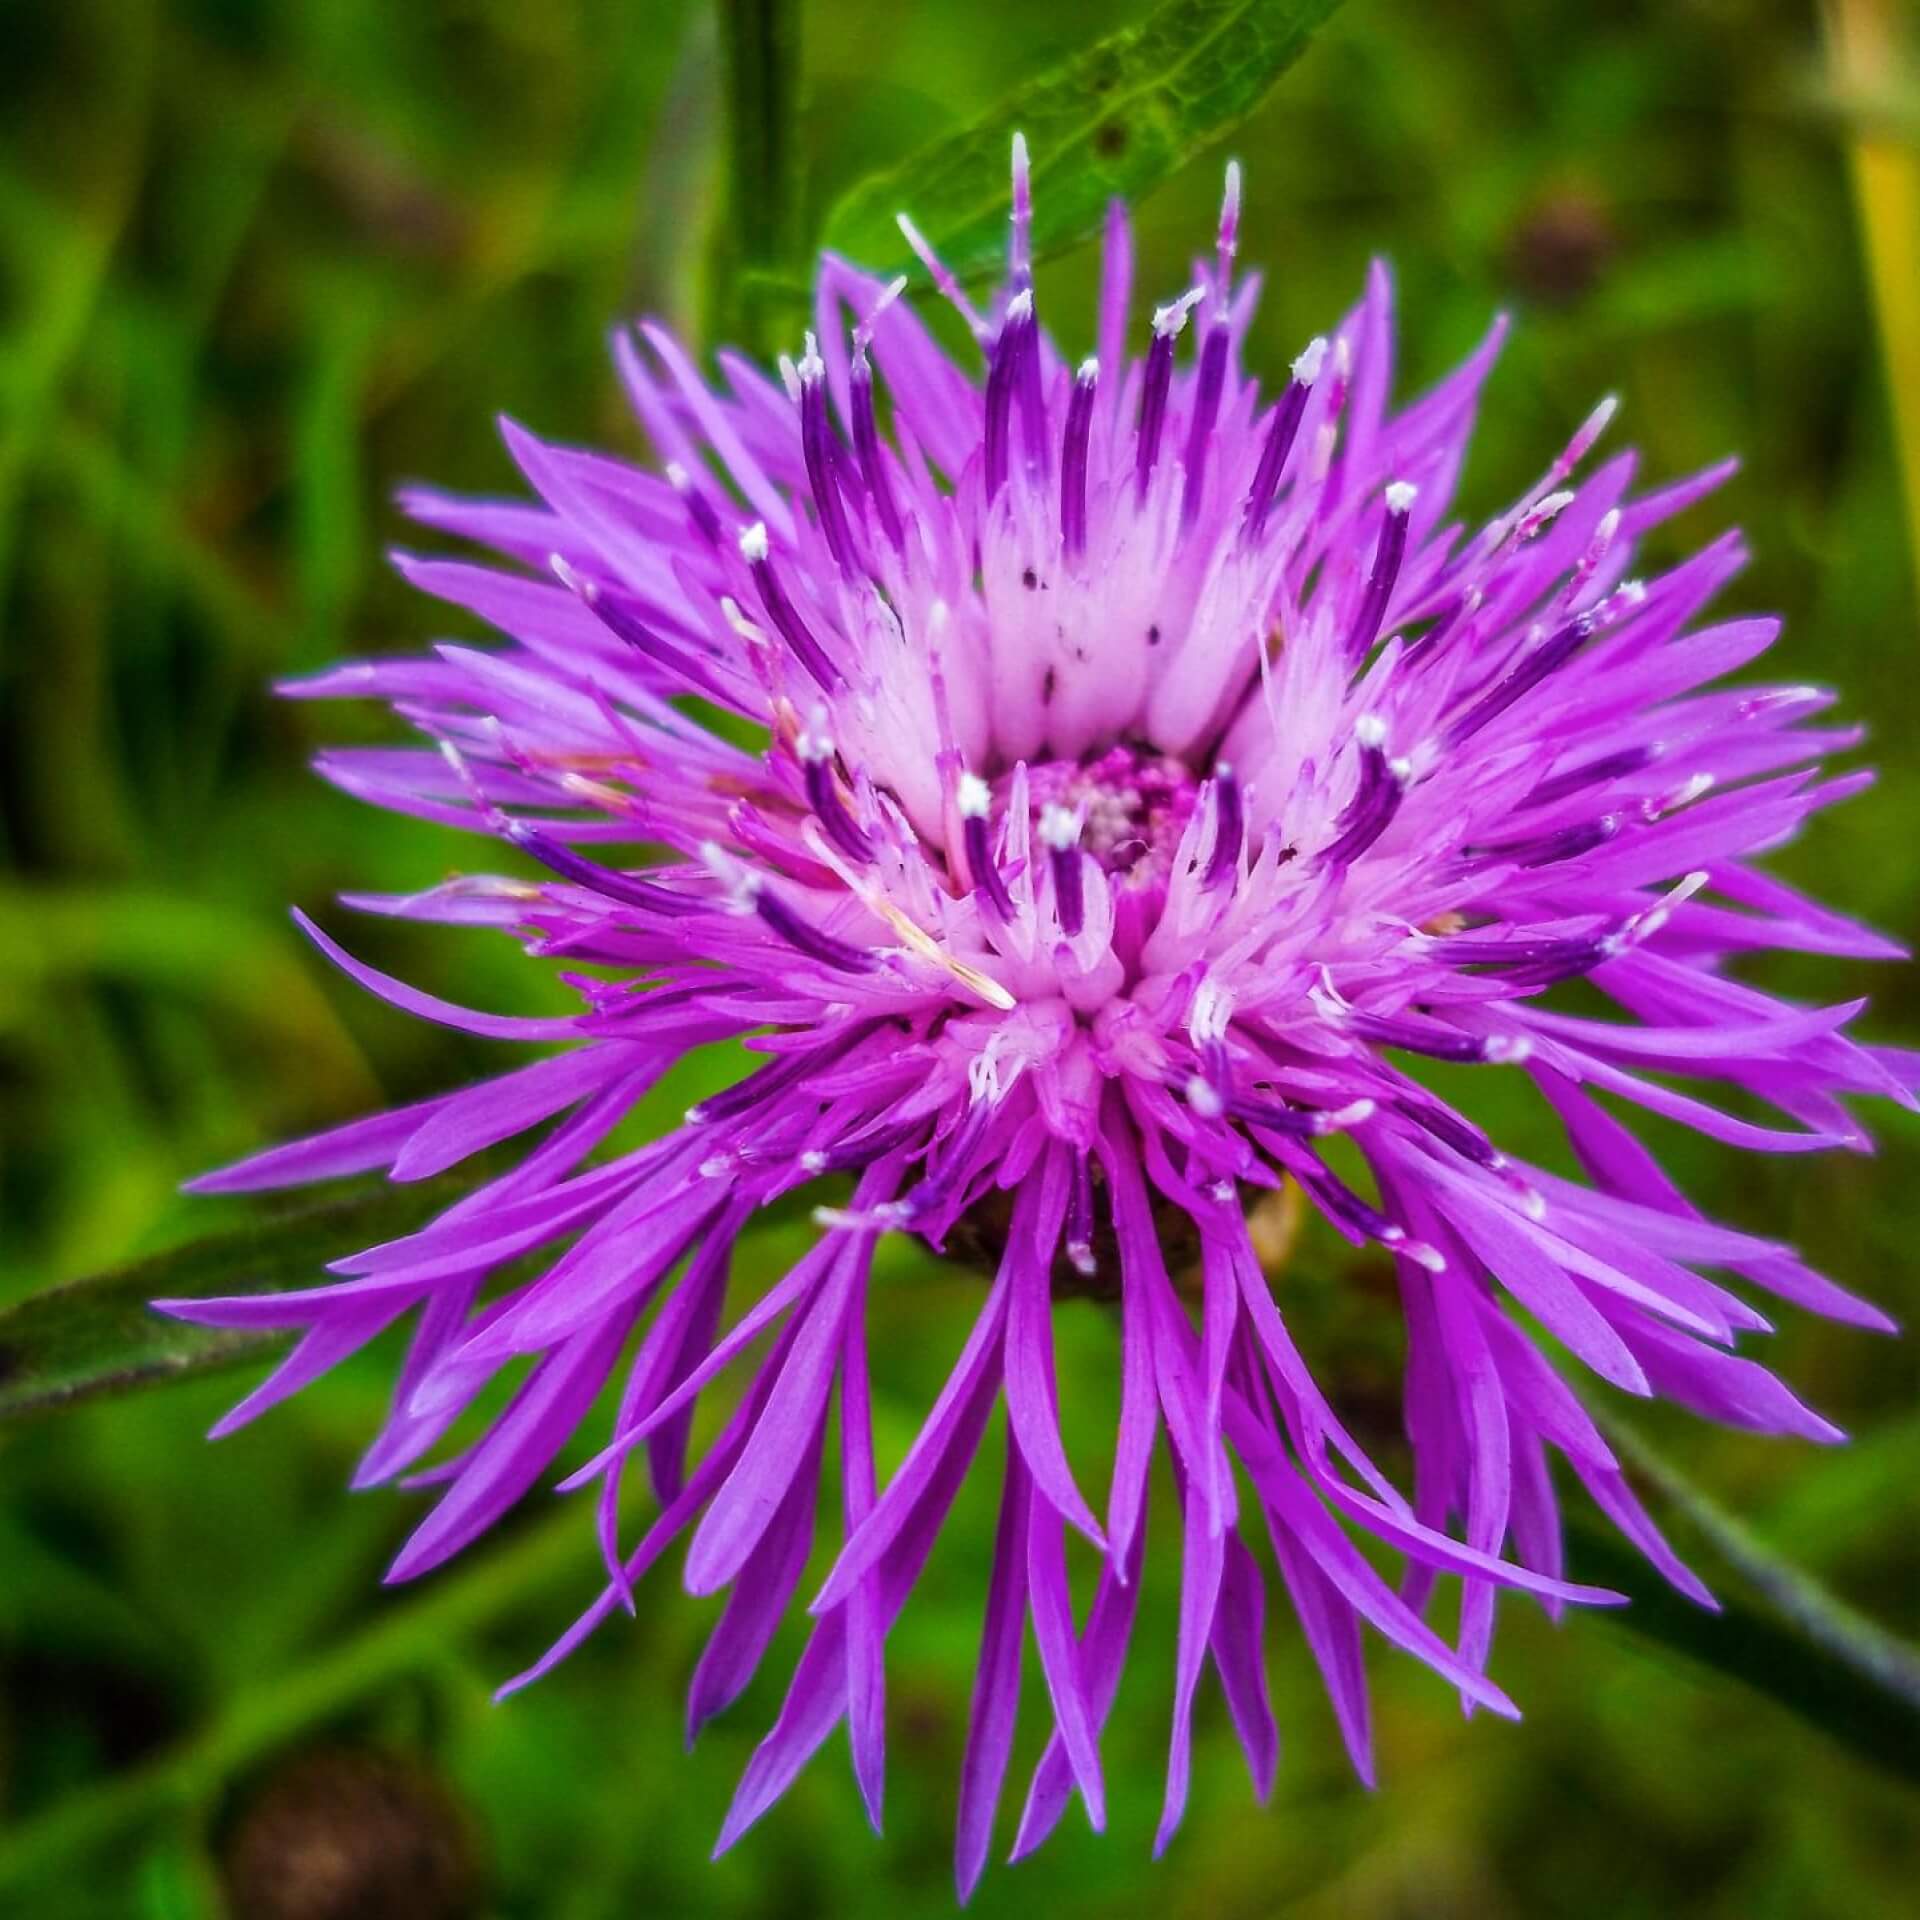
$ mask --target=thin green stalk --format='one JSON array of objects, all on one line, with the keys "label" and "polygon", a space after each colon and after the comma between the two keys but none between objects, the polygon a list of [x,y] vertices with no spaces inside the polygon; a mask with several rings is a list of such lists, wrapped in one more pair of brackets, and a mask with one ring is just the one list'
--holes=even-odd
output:
[{"label": "thin green stalk", "polygon": [[726,184],[715,248],[715,285],[719,327],[756,355],[772,350],[769,281],[793,261],[797,241],[798,179],[797,111],[800,69],[799,10],[795,0],[721,0],[718,10],[725,119]]},{"label": "thin green stalk", "polygon": [[1671,1466],[1633,1428],[1611,1414],[1598,1415],[1616,1452],[1772,1609],[1836,1661],[1873,1686],[1920,1712],[1920,1652],[1842,1601],[1811,1576],[1789,1563]]}]

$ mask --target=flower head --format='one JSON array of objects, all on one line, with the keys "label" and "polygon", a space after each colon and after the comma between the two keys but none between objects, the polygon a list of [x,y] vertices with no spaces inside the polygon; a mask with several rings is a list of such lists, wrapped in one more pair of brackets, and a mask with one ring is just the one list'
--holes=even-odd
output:
[{"label": "flower head", "polygon": [[[294,692],[385,698],[429,745],[327,754],[323,772],[374,803],[497,838],[539,878],[472,878],[361,907],[502,930],[566,973],[581,1009],[565,1019],[481,1015],[420,994],[315,941],[375,994],[472,1034],[565,1047],[492,1081],[277,1150],[199,1184],[239,1190],[381,1169],[412,1180],[545,1124],[528,1156],[411,1235],[340,1261],[325,1287],[169,1309],[216,1325],[302,1329],[292,1355],[223,1425],[253,1417],[407,1314],[418,1315],[392,1412],[358,1478],[384,1481],[421,1462],[502,1369],[531,1363],[505,1411],[430,1477],[445,1488],[392,1569],[402,1579],[444,1562],[535,1484],[616,1371],[625,1375],[607,1444],[570,1484],[597,1486],[605,1591],[535,1673],[576,1645],[682,1537],[688,1588],[730,1596],[691,1686],[695,1729],[747,1684],[806,1567],[830,1425],[837,1424],[839,1547],[784,1707],[742,1781],[722,1842],[758,1817],[841,1720],[875,1821],[881,1804],[885,1640],[1001,1401],[1007,1464],[959,1802],[959,1880],[978,1876],[1008,1762],[1025,1632],[1037,1643],[1054,1734],[1029,1786],[1015,1852],[1038,1844],[1075,1793],[1102,1824],[1100,1745],[1143,1579],[1149,1465],[1163,1437],[1183,1536],[1164,1843],[1182,1813],[1194,1690],[1211,1662],[1263,1794],[1278,1746],[1263,1676],[1263,1532],[1360,1774],[1371,1776],[1361,1625],[1426,1661],[1472,1704],[1513,1711],[1485,1672],[1497,1594],[1607,1601],[1563,1579],[1550,1450],[1673,1583],[1702,1600],[1520,1313],[1606,1382],[1740,1425],[1830,1440],[1836,1432],[1734,1346],[1767,1321],[1713,1272],[1860,1325],[1882,1320],[1777,1244],[1702,1219],[1598,1094],[1766,1153],[1863,1144],[1840,1095],[1910,1096],[1914,1061],[1843,1036],[1860,1003],[1807,1010],[1738,982],[1730,963],[1768,946],[1872,957],[1892,951],[1751,864],[1865,776],[1821,780],[1813,763],[1856,736],[1804,725],[1830,698],[1805,687],[1715,687],[1773,640],[1772,620],[1694,623],[1743,558],[1732,534],[1662,575],[1633,577],[1639,538],[1710,491],[1725,469],[1635,497],[1630,454],[1587,468],[1609,401],[1511,508],[1479,527],[1445,518],[1499,332],[1431,393],[1393,408],[1388,276],[1267,394],[1241,364],[1254,293],[1235,281],[1236,171],[1211,264],[1127,352],[1130,256],[1124,216],[1110,224],[1096,356],[1065,358],[1038,323],[1021,153],[1007,283],[983,313],[927,258],[979,344],[980,374],[954,362],[900,292],[828,258],[803,355],[774,381],[726,354],[717,390],[658,326],[616,338],[618,368],[663,473],[504,430],[538,505],[407,495],[415,517],[503,554],[506,567],[401,557],[412,582],[489,620],[510,644],[343,665]],[[1289,1182],[1341,1235],[1391,1257],[1405,1310],[1411,1492],[1383,1473],[1308,1372],[1256,1253],[1246,1209]],[[883,1489],[869,1427],[865,1300],[876,1242],[890,1232],[987,1255],[994,1270],[957,1363]],[[1121,1418],[1097,1493],[1061,1438],[1053,1318],[1084,1293],[1114,1301]],[[1585,1183],[1515,1160],[1421,1074],[1434,1061],[1530,1079],[1563,1122]],[[594,1157],[639,1096],[689,1050],[735,1042],[752,1068],[660,1140]],[[800,1189],[822,1197],[813,1249],[721,1328],[732,1252],[761,1209]],[[695,1402],[737,1362],[745,1385],[705,1455],[689,1459]],[[622,1481],[643,1454],[657,1510],[636,1544],[621,1536]],[[1440,1574],[1464,1583],[1455,1639],[1422,1618]],[[1778,1112],[1764,1125],[1669,1080],[1717,1082]],[[1543,995],[1586,979],[1619,1017],[1557,1011]],[[1397,1592],[1353,1542],[1357,1528],[1406,1557]],[[1069,1591],[1068,1530],[1099,1556],[1091,1596]],[[544,1249],[535,1279],[498,1276]]]}]

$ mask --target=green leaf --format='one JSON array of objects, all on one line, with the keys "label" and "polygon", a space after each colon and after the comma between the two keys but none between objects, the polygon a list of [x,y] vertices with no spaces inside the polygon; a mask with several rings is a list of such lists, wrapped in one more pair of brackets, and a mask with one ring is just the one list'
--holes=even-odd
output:
[{"label": "green leaf", "polygon": [[274,1349],[285,1336],[231,1332],[179,1322],[150,1310],[152,1298],[264,1293],[320,1283],[328,1259],[409,1231],[424,1219],[434,1201],[465,1189],[465,1183],[434,1181],[406,1187],[385,1186],[352,1197],[307,1205],[130,1265],[44,1291],[0,1312],[0,1420],[34,1415],[88,1398],[121,1392],[244,1362]]},{"label": "green leaf", "polygon": [[1920,1782],[1920,1651],[1857,1612],[1802,1570],[1787,1563],[1723,1511],[1617,1415],[1592,1408],[1618,1453],[1670,1512],[1685,1556],[1722,1602],[1719,1613],[1698,1606],[1672,1589],[1636,1551],[1590,1519],[1571,1519],[1568,1530],[1573,1577],[1625,1593],[1632,1604],[1605,1616],[1615,1625],[1746,1683],[1885,1770]]},{"label": "green leaf", "polygon": [[932,143],[850,188],[828,216],[823,244],[878,272],[893,272],[912,264],[895,222],[904,209],[956,274],[966,277],[993,271],[1004,259],[1009,201],[1009,151],[1014,132],[1025,133],[1033,160],[1035,254],[1060,250],[1096,231],[1113,196],[1138,199],[1252,112],[1340,0],[1166,0],[1146,20],[1101,40],[1063,65],[1017,88],[974,126]]}]

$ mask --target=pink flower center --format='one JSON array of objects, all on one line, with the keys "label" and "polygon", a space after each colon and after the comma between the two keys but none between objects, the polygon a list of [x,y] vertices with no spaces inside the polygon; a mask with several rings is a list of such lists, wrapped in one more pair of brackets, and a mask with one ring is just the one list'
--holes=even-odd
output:
[{"label": "pink flower center", "polygon": [[[1131,891],[1164,885],[1182,835],[1196,805],[1200,783],[1185,763],[1152,749],[1123,743],[1088,762],[1057,760],[1030,765],[1027,774],[1029,808],[1035,823],[1049,805],[1082,815],[1083,823],[1079,845],[1103,870]],[[996,813],[1007,804],[1010,779],[1003,776],[994,789]]]}]

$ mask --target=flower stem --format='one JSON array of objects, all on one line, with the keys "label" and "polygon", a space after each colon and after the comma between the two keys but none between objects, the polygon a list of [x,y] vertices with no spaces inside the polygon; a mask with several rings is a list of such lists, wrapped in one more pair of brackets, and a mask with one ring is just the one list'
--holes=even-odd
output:
[{"label": "flower stem", "polygon": [[1834,1660],[1877,1689],[1920,1711],[1920,1651],[1849,1606],[1813,1577],[1786,1561],[1665,1460],[1633,1426],[1587,1401],[1617,1453],[1761,1600]]},{"label": "flower stem", "polygon": [[756,355],[768,353],[774,291],[768,281],[793,263],[796,242],[798,153],[796,129],[800,71],[800,32],[797,0],[721,0],[718,9],[726,135],[726,182],[715,252],[716,316],[727,334]]}]

